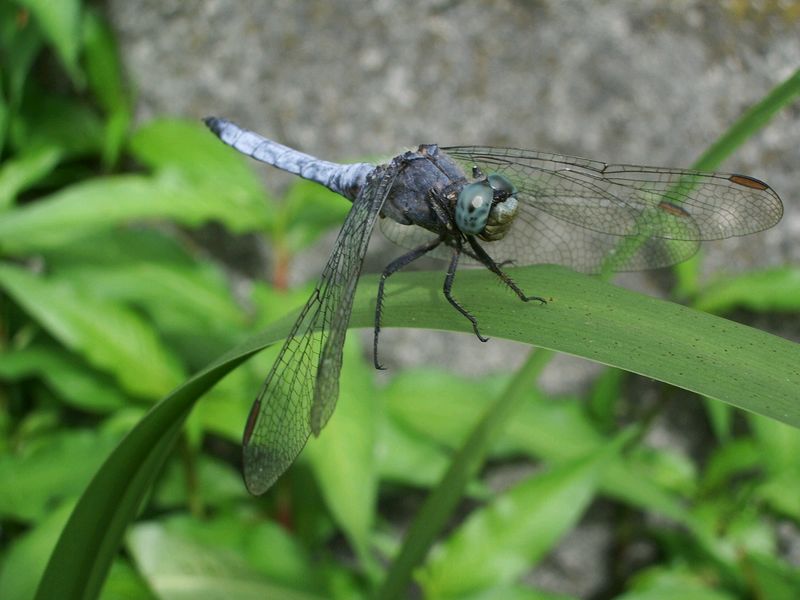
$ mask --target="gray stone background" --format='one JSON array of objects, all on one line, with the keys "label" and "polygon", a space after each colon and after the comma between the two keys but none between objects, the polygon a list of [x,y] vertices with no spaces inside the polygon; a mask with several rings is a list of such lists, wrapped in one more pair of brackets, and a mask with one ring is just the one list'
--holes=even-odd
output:
[{"label": "gray stone background", "polygon": [[[142,0],[135,2],[108,0],[109,16],[121,39],[125,64],[138,92],[140,118],[168,115],[197,119],[210,114],[228,117],[273,139],[330,160],[388,157],[421,143],[503,145],[568,153],[607,161],[688,166],[749,107],[800,66],[800,6],[789,1],[611,0],[603,2],[502,0],[497,2],[430,0],[357,2],[353,0]],[[800,260],[800,103],[783,111],[723,165],[723,170],[747,173],[769,182],[783,198],[787,212],[781,225],[764,234],[708,245],[705,264],[709,271],[730,271]],[[526,354],[526,349],[497,339],[482,345],[471,336],[390,329],[383,337],[382,357],[391,370],[414,364],[450,365],[463,373],[510,368]],[[596,574],[605,571],[603,549],[611,534],[591,517],[562,544],[562,550],[538,574],[538,583],[583,597],[597,587]],[[586,384],[597,367],[579,359],[560,357],[547,372],[543,384],[552,391],[574,390]],[[326,257],[331,239],[297,263],[296,278],[314,279]],[[398,251],[376,237],[365,270],[378,272]],[[623,275],[620,281],[658,295],[663,274]],[[267,167],[260,169],[270,190],[278,192],[290,179]],[[686,422],[661,429],[656,443],[680,442],[670,431],[686,432]]]}]

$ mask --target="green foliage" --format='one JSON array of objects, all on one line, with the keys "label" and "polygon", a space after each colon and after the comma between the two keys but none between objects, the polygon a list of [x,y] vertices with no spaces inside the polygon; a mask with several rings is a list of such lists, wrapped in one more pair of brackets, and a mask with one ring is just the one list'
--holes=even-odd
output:
[{"label": "green foliage", "polygon": [[496,498],[485,507],[474,512],[445,543],[438,547],[419,576],[421,587],[432,597],[458,597],[464,594],[496,585],[512,584],[545,555],[565,533],[575,526],[596,493],[599,478],[619,444],[609,444],[604,450],[558,466],[546,473],[525,480]]},{"label": "green foliage", "polygon": [[[281,598],[404,597],[412,577],[428,598],[565,598],[523,585],[522,578],[556,547],[600,496],[622,509],[617,546],[635,538],[658,550],[658,557],[617,583],[623,598],[792,598],[800,579],[781,552],[779,523],[800,524],[800,441],[798,396],[800,353],[796,344],[698,311],[648,298],[558,268],[532,267],[513,271],[523,289],[543,289],[552,300],[547,306],[523,305],[480,270],[460,274],[458,286],[486,333],[611,364],[586,397],[554,398],[536,389],[536,380],[553,353],[538,349],[515,374],[460,379],[432,367],[395,374],[380,386],[354,337],[347,340],[338,411],[321,437],[311,441],[295,467],[262,499],[249,498],[239,477],[238,444],[248,407],[294,317],[278,318],[303,302],[308,290],[286,290],[284,276],[291,257],[342,221],[348,202],[301,181],[279,201],[266,194],[249,164],[195,123],[157,119],[131,131],[132,98],[122,74],[114,38],[99,15],[78,1],[0,3],[0,219],[0,460],[0,598],[80,598],[277,597]],[[714,435],[705,464],[646,442],[655,414],[627,428],[617,424],[631,380],[631,371],[720,400],[706,405]],[[700,285],[690,272],[680,283],[704,310],[798,313],[797,269],[786,267]],[[190,231],[212,222],[231,234],[258,233],[272,246],[274,285],[255,283],[234,294],[228,271],[193,242]],[[465,330],[466,323],[440,297],[441,273],[399,275],[386,301],[386,325]],[[798,92],[797,74],[749,114],[714,152],[717,158],[741,142]],[[499,490],[478,475],[484,462],[537,461],[508,488]],[[366,276],[358,292],[352,325],[370,327],[376,280]],[[411,489],[430,493],[403,536],[390,506],[405,505]],[[53,53],[64,72],[58,86],[33,67],[41,53]]]}]

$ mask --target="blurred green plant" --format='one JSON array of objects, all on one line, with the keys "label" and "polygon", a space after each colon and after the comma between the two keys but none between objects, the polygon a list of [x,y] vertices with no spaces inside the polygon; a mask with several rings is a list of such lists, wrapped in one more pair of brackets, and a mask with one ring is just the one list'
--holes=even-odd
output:
[{"label": "blurred green plant", "polygon": [[[348,203],[310,183],[296,182],[280,202],[267,195],[247,164],[197,124],[158,119],[131,131],[132,97],[124,81],[113,36],[99,15],[76,0],[0,3],[0,300],[0,428],[0,598],[85,598],[267,597],[304,598],[403,596],[416,565],[416,581],[428,597],[557,598],[521,584],[521,578],[553,550],[599,496],[621,506],[617,549],[645,540],[659,553],[631,578],[625,572],[610,584],[626,598],[795,597],[800,578],[781,550],[781,525],[800,523],[799,430],[776,421],[800,424],[798,346],[764,333],[547,266],[516,270],[520,283],[559,291],[547,311],[524,311],[482,272],[464,272],[458,284],[488,332],[635,371],[748,409],[739,428],[721,402],[707,404],[716,441],[706,465],[642,441],[655,417],[622,429],[617,414],[629,382],[622,370],[608,369],[587,398],[548,398],[534,384],[551,353],[539,350],[517,374],[466,380],[431,368],[397,373],[379,388],[354,338],[348,339],[337,414],[319,439],[312,440],[296,466],[262,499],[247,497],[238,472],[238,443],[248,407],[276,352],[270,345],[284,337],[293,318],[275,319],[305,299],[308,289],[288,290],[288,262],[343,219]],[[700,286],[687,277],[697,307],[718,312],[740,309],[798,314],[798,271],[788,266]],[[211,221],[233,234],[258,233],[270,243],[272,286],[256,282],[233,295],[229,273],[186,233]],[[439,295],[441,274],[412,274],[399,279],[387,303],[386,325],[464,329]],[[495,491],[475,476],[484,460],[503,461],[523,457],[541,465],[507,490]],[[386,508],[416,490],[433,490],[402,542],[396,514]],[[369,326],[376,281],[366,277],[356,303],[352,326]],[[797,74],[765,101],[772,113],[798,94]],[[463,519],[465,494],[478,506]],[[748,120],[763,127],[765,110]]]}]

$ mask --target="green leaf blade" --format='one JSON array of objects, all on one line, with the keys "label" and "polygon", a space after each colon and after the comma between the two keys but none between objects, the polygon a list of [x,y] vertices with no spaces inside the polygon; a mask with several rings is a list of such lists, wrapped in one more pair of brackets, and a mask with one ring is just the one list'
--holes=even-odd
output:
[{"label": "green leaf blade", "polygon": [[154,178],[133,175],[98,178],[68,187],[36,203],[0,215],[0,252],[7,254],[24,254],[52,249],[95,232],[101,231],[134,221],[150,219],[170,219],[188,226],[197,226],[212,220],[219,220],[235,231],[253,231],[265,223],[265,211],[263,205],[250,199],[242,198],[236,203],[222,195],[218,188],[201,185],[195,187],[189,181],[173,175]]},{"label": "green leaf blade", "polygon": [[82,354],[90,364],[113,375],[122,386],[133,394],[148,398],[158,398],[179,384],[183,377],[182,369],[177,360],[160,341],[154,330],[133,311],[117,304],[96,299],[62,280],[38,277],[22,269],[0,264],[0,285],[52,335],[66,346]]},{"label": "green leaf blade", "polygon": [[[782,338],[680,305],[632,292],[556,266],[542,265],[508,270],[525,293],[545,296],[549,304],[525,303],[497,284],[491,274],[477,270],[459,272],[454,292],[477,318],[484,333],[563,352],[650,377],[800,427],[800,405],[797,401],[797,391],[800,387],[800,345]],[[415,273],[398,276],[388,286],[383,325],[472,332],[469,322],[450,307],[439,290],[443,274]],[[351,323],[355,327],[371,327],[374,316],[374,296],[377,284],[374,278],[362,278]]]},{"label": "green leaf blade", "polygon": [[703,311],[719,313],[726,312],[738,307],[760,312],[793,312],[800,311],[800,269],[795,266],[785,266],[771,269],[755,271],[730,278],[726,278],[706,287],[695,300],[693,306]]},{"label": "green leaf blade", "polygon": [[74,82],[80,86],[83,82],[83,76],[78,63],[78,57],[80,49],[81,3],[77,0],[61,0],[57,2],[51,2],[47,0],[15,0],[19,5],[24,6],[30,10],[43,33],[55,50],[64,67]]},{"label": "green leaf blade", "polygon": [[555,468],[540,476],[528,479],[492,501],[487,507],[474,512],[456,532],[434,555],[420,574],[420,582],[430,597],[458,597],[499,583],[506,584],[513,582],[550,550],[560,537],[576,523],[594,495],[601,470],[618,444]]}]

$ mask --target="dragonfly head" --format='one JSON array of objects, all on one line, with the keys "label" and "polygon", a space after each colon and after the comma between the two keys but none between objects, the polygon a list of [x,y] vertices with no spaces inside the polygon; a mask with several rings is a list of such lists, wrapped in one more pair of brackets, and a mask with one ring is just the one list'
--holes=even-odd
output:
[{"label": "dragonfly head", "polygon": [[518,204],[516,197],[516,189],[512,182],[502,175],[496,174],[491,174],[481,180],[464,186],[459,194],[456,204],[456,224],[462,232],[479,236],[486,241],[493,241],[498,240],[505,236],[517,212]]}]

